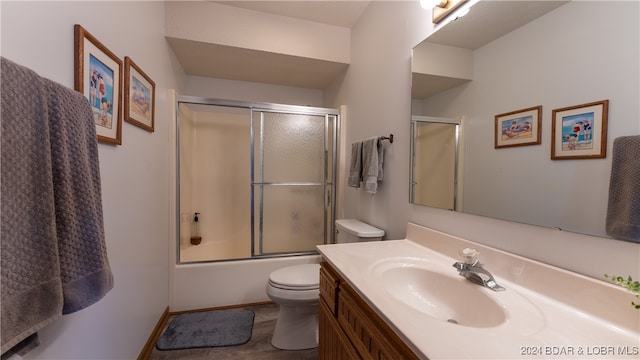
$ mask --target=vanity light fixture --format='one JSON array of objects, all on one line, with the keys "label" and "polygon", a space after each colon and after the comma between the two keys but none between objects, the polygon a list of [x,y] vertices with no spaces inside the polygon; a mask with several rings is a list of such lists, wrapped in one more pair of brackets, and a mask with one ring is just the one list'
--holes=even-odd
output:
[{"label": "vanity light fixture", "polygon": [[422,8],[426,10],[430,10],[435,7],[444,8],[450,0],[420,0],[420,4]]},{"label": "vanity light fixture", "polygon": [[457,19],[464,16],[468,14],[470,10],[470,7],[467,7],[462,9],[456,13],[456,19]]},{"label": "vanity light fixture", "polygon": [[[444,6],[438,6],[433,7],[432,14],[432,23],[437,24],[440,22],[450,14],[459,8],[469,0],[444,0],[439,2],[440,4],[444,3]],[[464,14],[459,14],[458,17],[464,16],[466,13]]]}]

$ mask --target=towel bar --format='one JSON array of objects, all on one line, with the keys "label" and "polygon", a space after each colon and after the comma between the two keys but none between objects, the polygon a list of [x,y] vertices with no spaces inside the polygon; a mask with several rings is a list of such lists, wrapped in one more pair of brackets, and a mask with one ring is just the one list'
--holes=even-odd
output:
[{"label": "towel bar", "polygon": [[395,135],[391,134],[387,137],[388,136],[384,136],[380,137],[380,140],[389,140],[391,144],[392,143],[393,143],[394,136]]}]

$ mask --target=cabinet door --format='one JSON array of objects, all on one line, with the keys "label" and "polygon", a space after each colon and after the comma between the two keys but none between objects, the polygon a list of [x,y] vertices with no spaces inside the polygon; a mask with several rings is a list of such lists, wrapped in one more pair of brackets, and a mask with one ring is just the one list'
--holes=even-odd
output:
[{"label": "cabinet door", "polygon": [[319,288],[320,294],[320,298],[325,301],[334,316],[337,316],[337,300],[340,282],[339,277],[326,263],[321,263],[320,275]]},{"label": "cabinet door", "polygon": [[341,283],[340,288],[338,310],[338,322],[344,332],[351,341],[361,357],[367,360],[372,359],[419,359],[379,316],[345,283]]},{"label": "cabinet door", "polygon": [[318,356],[319,360],[360,360],[361,358],[357,353],[350,341],[346,338],[332,312],[324,301],[319,301],[319,339]]}]

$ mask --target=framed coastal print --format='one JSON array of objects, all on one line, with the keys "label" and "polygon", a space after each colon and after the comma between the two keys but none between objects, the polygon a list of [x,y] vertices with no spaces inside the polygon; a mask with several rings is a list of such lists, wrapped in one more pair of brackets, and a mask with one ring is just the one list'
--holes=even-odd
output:
[{"label": "framed coastal print", "polygon": [[122,74],[122,61],[105,46],[80,25],[76,24],[74,28],[74,42],[75,54],[74,58],[75,90],[83,94],[88,99],[91,106],[96,127],[97,137],[99,142],[117,145],[122,144],[121,94],[122,90],[121,80]]},{"label": "framed coastal print", "polygon": [[501,114],[495,115],[495,135],[494,148],[500,148],[540,144],[541,140],[542,106],[537,106]]},{"label": "framed coastal print", "polygon": [[154,116],[155,94],[155,83],[148,75],[144,73],[140,67],[133,61],[129,57],[125,57],[124,62],[125,71],[124,72],[124,112],[126,121],[150,132],[154,132]]},{"label": "framed coastal print", "polygon": [[581,159],[602,158],[606,158],[606,146],[608,111],[608,100],[603,100],[574,106],[556,109],[552,110],[552,126],[551,159],[557,160],[566,159]]}]

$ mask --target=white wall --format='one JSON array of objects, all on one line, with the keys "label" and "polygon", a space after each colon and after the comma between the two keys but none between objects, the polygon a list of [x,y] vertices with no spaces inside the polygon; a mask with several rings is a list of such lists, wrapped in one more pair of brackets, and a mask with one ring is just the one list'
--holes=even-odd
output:
[{"label": "white wall", "polygon": [[131,359],[137,357],[151,331],[169,302],[168,255],[169,234],[168,227],[169,180],[168,153],[169,89],[183,89],[184,76],[168,47],[164,38],[164,5],[159,2],[19,2],[1,1],[1,16],[2,56],[30,68],[42,75],[73,89],[73,25],[79,23],[119,57],[130,56],[156,83],[155,133],[151,133],[123,122],[123,146],[99,144],[99,152],[107,249],[115,281],[115,287],[101,301],[79,312],[66,316],[39,332],[41,345],[27,355],[26,359]]},{"label": "white wall", "polygon": [[[385,142],[384,168],[384,180],[379,184],[377,193],[373,197],[362,190],[345,186],[344,201],[345,218],[358,218],[384,230],[386,239],[403,239],[409,215],[409,157],[410,123],[411,48],[421,41],[432,27],[430,20],[431,13],[422,9],[417,1],[372,1],[352,32],[352,44],[351,64],[344,77],[336,80],[325,93],[325,99],[333,108],[346,103],[348,122],[341,130],[346,132],[346,143],[349,149],[352,142],[370,137],[394,134],[394,144]],[[347,174],[342,173],[340,181],[346,184]]]},{"label": "white wall", "polygon": [[[367,196],[360,190],[347,188],[345,196],[345,217],[359,218],[386,230],[388,239],[403,238],[407,220],[581,273],[601,279],[603,273],[640,274],[640,245],[626,242],[553,230],[408,204],[407,198],[409,175],[410,63],[410,50],[431,32],[430,14],[421,10],[417,2],[373,2],[352,32],[352,61],[346,76],[333,86],[330,93],[324,95],[336,104],[348,104],[347,144],[357,139],[394,132],[396,139],[385,159],[385,179],[374,197]],[[616,131],[618,136],[623,132],[639,134],[638,119],[638,2],[619,2],[631,7],[625,17],[601,16],[596,28],[613,27],[617,35],[601,41],[604,49],[610,49],[613,42],[630,48],[630,56],[626,60],[612,59],[593,71],[592,81],[599,84],[604,83],[610,91],[604,91],[602,87],[572,87],[570,81],[552,103],[545,103],[545,111],[558,107],[609,98],[630,111],[618,114],[615,121],[627,124]],[[616,79],[627,76],[636,79],[636,86],[631,88],[631,93],[614,90],[615,84],[609,75]],[[567,22],[544,24],[552,27],[549,32],[556,34],[565,30]],[[555,66],[551,58],[546,58],[549,67]],[[574,66],[582,66],[581,60],[577,58]],[[555,89],[550,88],[546,90],[553,96]],[[570,47],[572,42],[566,41],[563,45]],[[627,68],[621,69],[619,64],[626,64]],[[512,107],[506,103],[505,112]],[[617,99],[610,98],[614,93]]]}]

